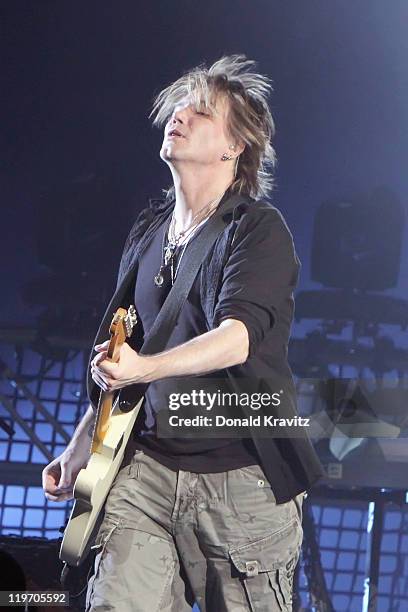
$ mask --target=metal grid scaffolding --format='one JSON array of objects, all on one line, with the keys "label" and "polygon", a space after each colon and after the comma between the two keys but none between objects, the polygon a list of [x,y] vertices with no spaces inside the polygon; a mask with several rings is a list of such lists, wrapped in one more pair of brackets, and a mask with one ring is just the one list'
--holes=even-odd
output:
[{"label": "metal grid scaffolding", "polygon": [[[27,389],[46,409],[70,437],[86,409],[87,401],[84,392],[84,379],[86,352],[69,350],[57,361],[30,349],[4,344],[0,346],[0,358],[8,369],[0,381],[1,405],[0,418],[16,432],[11,437],[2,429],[0,433],[0,454],[2,474],[0,489],[0,518],[2,535],[56,537],[62,536],[60,530],[69,515],[71,502],[58,504],[46,501],[41,486],[41,472],[48,459],[33,441],[20,423],[14,421],[7,407],[7,401],[11,403],[28,428],[36,434],[51,456],[56,456],[65,448],[66,442],[63,437],[27,396]],[[315,499],[311,505],[321,563],[327,588],[335,612],[356,612],[362,610],[366,569],[368,506],[366,502]],[[390,611],[408,610],[408,514],[405,506],[401,508],[388,506],[385,513],[384,534],[382,541],[378,609]],[[310,593],[305,563],[309,535],[305,528],[305,542],[300,565],[299,582],[301,602],[304,609],[311,609]]]}]

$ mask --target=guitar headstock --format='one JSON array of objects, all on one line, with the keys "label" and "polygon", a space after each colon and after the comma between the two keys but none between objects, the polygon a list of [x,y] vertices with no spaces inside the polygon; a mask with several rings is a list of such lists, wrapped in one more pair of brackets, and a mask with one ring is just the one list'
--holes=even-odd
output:
[{"label": "guitar headstock", "polygon": [[127,310],[123,308],[118,308],[113,317],[109,330],[111,335],[109,346],[107,352],[107,358],[115,362],[119,360],[119,352],[127,337],[130,337],[137,322],[137,317],[136,310],[132,304]]}]

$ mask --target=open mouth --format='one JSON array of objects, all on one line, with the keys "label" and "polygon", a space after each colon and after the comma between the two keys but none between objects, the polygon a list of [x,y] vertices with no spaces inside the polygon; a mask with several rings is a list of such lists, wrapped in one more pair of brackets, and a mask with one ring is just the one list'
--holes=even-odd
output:
[{"label": "open mouth", "polygon": [[168,137],[171,138],[184,138],[184,137],[181,133],[176,130],[172,130],[168,133]]}]

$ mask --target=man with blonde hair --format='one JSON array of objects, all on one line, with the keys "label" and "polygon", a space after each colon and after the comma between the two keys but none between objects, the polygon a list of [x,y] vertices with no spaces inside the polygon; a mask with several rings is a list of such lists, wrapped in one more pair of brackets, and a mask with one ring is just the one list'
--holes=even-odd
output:
[{"label": "man with blonde hair", "polygon": [[[202,612],[275,611],[292,610],[293,572],[298,561],[302,542],[302,501],[307,490],[322,474],[322,468],[305,431],[269,434],[252,425],[231,437],[215,435],[161,437],[158,427],[169,407],[169,397],[181,381],[204,388],[202,397],[222,397],[220,391],[242,391],[241,397],[274,397],[273,405],[252,407],[239,400],[229,414],[248,423],[254,415],[296,418],[295,388],[286,355],[294,309],[293,291],[297,285],[300,267],[291,234],[280,211],[265,200],[271,190],[275,153],[271,143],[275,130],[267,99],[272,87],[268,78],[252,70],[254,63],[242,55],[224,56],[207,69],[203,64],[185,73],[156,96],[151,114],[155,125],[165,127],[160,156],[172,173],[172,185],[161,200],[152,200],[149,207],[140,212],[125,244],[115,295],[103,320],[95,342],[96,357],[91,357],[88,381],[91,404],[66,450],[44,470],[43,479],[47,498],[56,501],[70,498],[76,475],[89,459],[89,431],[94,421],[98,390],[112,391],[143,384],[148,386],[123,465],[110,491],[96,542],[99,549],[87,594],[87,610],[185,612],[196,602]],[[134,302],[144,333],[150,329],[194,241],[214,214],[223,219],[223,229],[206,255],[165,349],[157,354],[138,354],[144,335],[122,347],[118,364],[106,360],[108,328],[114,306]]]}]

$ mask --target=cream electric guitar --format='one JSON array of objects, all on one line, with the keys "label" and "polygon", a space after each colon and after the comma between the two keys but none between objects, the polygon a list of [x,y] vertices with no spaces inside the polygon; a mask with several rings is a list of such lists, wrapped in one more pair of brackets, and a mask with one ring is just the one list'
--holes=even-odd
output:
[{"label": "cream electric guitar", "polygon": [[[114,401],[114,392],[101,392],[93,435],[90,458],[86,468],[80,470],[75,483],[73,493],[75,501],[68,523],[65,529],[60,551],[60,559],[70,566],[79,566],[87,556],[92,543],[91,539],[106,499],[123,459],[125,449],[143,400],[143,396],[131,411],[124,412],[119,409],[119,401]],[[115,313],[110,328],[111,336],[106,358],[117,363],[121,346],[130,335],[137,321],[135,308],[131,305],[128,311],[120,307]]]}]

